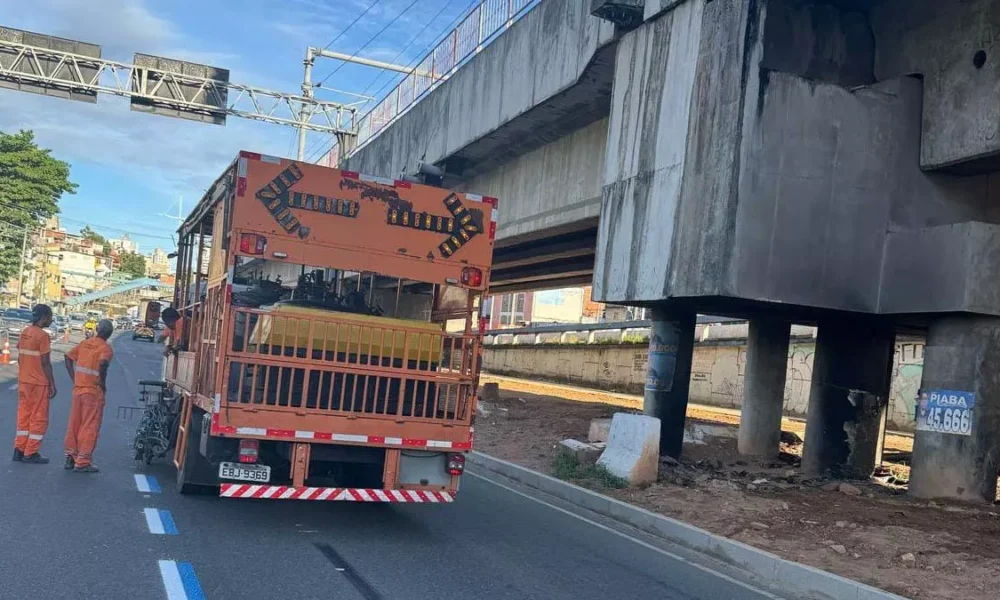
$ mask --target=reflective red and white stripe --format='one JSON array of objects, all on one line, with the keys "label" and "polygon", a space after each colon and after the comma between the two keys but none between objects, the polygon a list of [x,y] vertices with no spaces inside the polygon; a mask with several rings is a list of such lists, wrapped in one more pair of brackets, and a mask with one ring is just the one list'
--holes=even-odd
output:
[{"label": "reflective red and white stripe", "polygon": [[263,438],[277,438],[307,441],[322,441],[408,448],[422,448],[464,450],[472,450],[472,440],[458,442],[385,436],[371,436],[355,434],[262,428],[228,426],[220,424],[220,414],[213,414],[211,434],[215,435]]},{"label": "reflective red and white stripe", "polygon": [[233,498],[285,500],[332,501],[410,503],[454,503],[454,495],[448,492],[436,491],[388,489],[273,486],[267,485],[224,483],[220,486],[220,497]]},{"label": "reflective red and white stripe", "polygon": [[492,206],[491,217],[489,228],[489,237],[491,241],[495,239],[499,213],[498,212],[498,199],[494,197],[482,196],[474,194],[466,193],[466,197],[470,200],[483,202]]}]

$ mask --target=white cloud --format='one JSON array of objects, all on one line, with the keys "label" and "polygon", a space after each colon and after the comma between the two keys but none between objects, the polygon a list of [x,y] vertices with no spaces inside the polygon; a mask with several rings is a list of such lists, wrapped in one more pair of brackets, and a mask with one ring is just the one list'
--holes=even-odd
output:
[{"label": "white cloud", "polygon": [[[169,195],[183,194],[193,198],[209,186],[241,149],[280,154],[286,154],[288,140],[294,130],[231,117],[225,127],[131,112],[126,99],[101,94],[96,105],[69,101],[0,89],[0,130],[33,129],[42,147],[51,148],[56,156],[75,164],[86,163],[106,168],[110,177],[137,179]],[[73,0],[35,0],[29,3],[18,0],[0,0],[0,14],[4,15],[4,25],[101,44],[106,57],[130,61],[132,52],[137,51],[226,67],[239,63],[235,55],[209,49],[195,50],[196,45],[182,35],[174,24],[151,11],[145,0],[100,0],[88,2]],[[240,71],[234,70],[232,80],[244,83],[260,83],[239,79]]]},{"label": "white cloud", "polygon": [[104,57],[118,60],[131,58],[133,52],[155,52],[181,41],[181,36],[173,24],[150,11],[143,0],[34,0],[28,3],[21,0],[0,0],[0,14],[4,14],[4,24],[15,27],[101,45]]}]

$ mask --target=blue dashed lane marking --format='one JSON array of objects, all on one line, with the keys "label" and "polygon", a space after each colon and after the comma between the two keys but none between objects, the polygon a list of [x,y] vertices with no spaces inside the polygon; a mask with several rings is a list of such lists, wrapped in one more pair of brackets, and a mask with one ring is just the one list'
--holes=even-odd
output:
[{"label": "blue dashed lane marking", "polygon": [[159,565],[161,576],[167,595],[167,600],[205,600],[205,596],[193,568],[190,563],[167,560],[160,560]]},{"label": "blue dashed lane marking", "polygon": [[162,509],[146,508],[144,512],[145,517],[150,533],[161,535],[179,535],[176,525],[170,512]]},{"label": "blue dashed lane marking", "polygon": [[139,492],[148,493],[161,493],[161,489],[155,477],[141,474],[135,474],[134,476],[136,485]]}]

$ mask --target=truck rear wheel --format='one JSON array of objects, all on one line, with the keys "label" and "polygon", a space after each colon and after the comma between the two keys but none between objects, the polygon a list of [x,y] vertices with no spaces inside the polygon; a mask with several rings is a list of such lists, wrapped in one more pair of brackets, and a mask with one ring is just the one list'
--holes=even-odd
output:
[{"label": "truck rear wheel", "polygon": [[201,426],[205,412],[197,407],[192,407],[188,431],[187,442],[184,454],[184,460],[181,467],[177,473],[177,486],[180,493],[184,495],[205,494],[213,492],[218,485],[218,481],[211,464],[201,454],[199,449],[202,432]]}]

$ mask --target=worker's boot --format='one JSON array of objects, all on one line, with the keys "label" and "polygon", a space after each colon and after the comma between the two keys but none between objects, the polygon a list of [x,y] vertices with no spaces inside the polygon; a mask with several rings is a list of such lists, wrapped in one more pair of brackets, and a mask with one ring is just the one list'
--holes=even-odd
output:
[{"label": "worker's boot", "polygon": [[23,460],[24,456],[23,451],[18,449],[14,449],[14,452],[12,457],[12,461],[17,462],[19,462]]},{"label": "worker's boot", "polygon": [[73,456],[67,455],[65,459],[64,469],[71,470],[75,468],[75,461]]},{"label": "worker's boot", "polygon": [[47,464],[51,461],[39,453],[35,453],[31,455],[26,455],[22,458],[22,462],[26,463],[37,464]]},{"label": "worker's boot", "polygon": [[91,464],[90,465],[78,466],[73,469],[73,472],[78,473],[95,473],[99,472],[99,468]]}]

